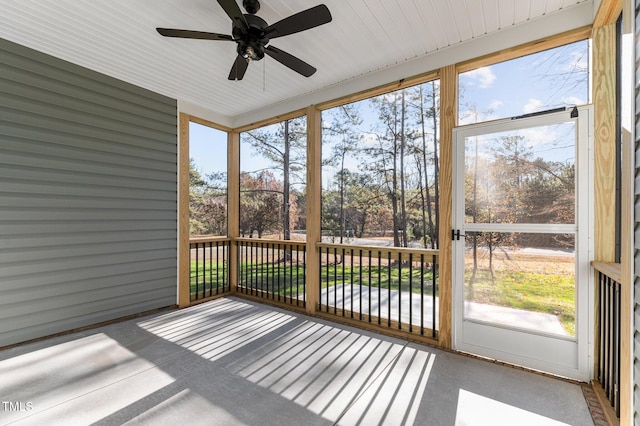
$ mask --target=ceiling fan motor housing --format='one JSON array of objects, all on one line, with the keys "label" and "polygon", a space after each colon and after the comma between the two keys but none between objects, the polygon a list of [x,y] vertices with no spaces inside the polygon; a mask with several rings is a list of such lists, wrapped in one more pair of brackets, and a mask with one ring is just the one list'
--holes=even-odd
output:
[{"label": "ceiling fan motor housing", "polygon": [[234,23],[232,31],[233,36],[237,43],[237,53],[249,61],[258,61],[264,58],[265,53],[264,51],[265,45],[269,42],[269,38],[264,35],[263,31],[268,25],[263,19],[255,15],[244,14],[248,27],[248,32],[242,27]]}]

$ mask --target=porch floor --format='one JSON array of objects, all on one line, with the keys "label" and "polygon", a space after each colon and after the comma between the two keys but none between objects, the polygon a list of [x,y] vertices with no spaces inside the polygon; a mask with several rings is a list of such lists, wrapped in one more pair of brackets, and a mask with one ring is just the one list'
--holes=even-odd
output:
[{"label": "porch floor", "polygon": [[122,424],[257,425],[391,424],[454,425],[594,425],[580,385],[460,355],[234,298],[227,297],[186,309],[168,311],[0,351],[0,424],[54,425],[89,424],[118,425]]}]

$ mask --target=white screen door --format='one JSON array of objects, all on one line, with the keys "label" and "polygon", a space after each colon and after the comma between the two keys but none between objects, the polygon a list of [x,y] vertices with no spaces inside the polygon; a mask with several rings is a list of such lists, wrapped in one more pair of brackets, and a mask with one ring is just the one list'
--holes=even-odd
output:
[{"label": "white screen door", "polygon": [[589,195],[590,145],[592,130],[591,107],[583,107],[459,127],[454,130],[454,228],[452,232],[454,259],[454,345],[459,350],[580,380],[588,380],[590,373],[589,360],[590,310],[592,297],[590,282]]}]

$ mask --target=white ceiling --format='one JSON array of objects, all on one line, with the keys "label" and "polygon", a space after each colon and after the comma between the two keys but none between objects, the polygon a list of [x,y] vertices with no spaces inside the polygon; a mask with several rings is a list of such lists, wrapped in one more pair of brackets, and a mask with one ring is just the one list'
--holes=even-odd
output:
[{"label": "white ceiling", "polygon": [[216,0],[0,0],[0,37],[4,38],[177,99],[183,110],[205,116],[221,124],[233,127],[437,68],[444,65],[591,23],[594,13],[593,0],[262,0],[259,16],[271,23],[324,2],[334,16],[331,23],[303,32],[276,39],[271,44],[296,56],[316,67],[319,71],[310,78],[302,77],[269,57],[251,64],[243,80],[238,82],[226,80],[235,57],[235,42],[163,38],[155,30],[156,26],[231,34],[231,22]]}]

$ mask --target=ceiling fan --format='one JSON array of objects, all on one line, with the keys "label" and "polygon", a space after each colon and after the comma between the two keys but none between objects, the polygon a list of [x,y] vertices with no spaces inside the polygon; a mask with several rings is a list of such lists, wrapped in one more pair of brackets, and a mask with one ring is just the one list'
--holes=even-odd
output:
[{"label": "ceiling fan", "polygon": [[296,57],[271,45],[267,46],[271,39],[288,35],[307,30],[330,22],[332,18],[329,10],[326,5],[322,4],[300,12],[269,25],[261,18],[255,15],[260,10],[260,4],[258,0],[243,0],[243,6],[248,14],[243,14],[235,0],[218,0],[218,2],[232,21],[232,35],[187,30],[163,28],[155,28],[163,36],[181,38],[232,41],[237,43],[237,56],[228,77],[229,80],[242,80],[250,61],[260,61],[267,54],[282,64],[308,78],[316,72],[316,68]]}]

